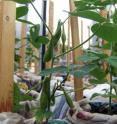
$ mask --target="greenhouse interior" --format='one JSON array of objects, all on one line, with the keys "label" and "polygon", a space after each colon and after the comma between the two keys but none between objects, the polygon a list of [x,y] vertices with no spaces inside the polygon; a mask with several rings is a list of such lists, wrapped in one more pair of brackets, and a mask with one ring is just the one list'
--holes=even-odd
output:
[{"label": "greenhouse interior", "polygon": [[0,0],[0,124],[117,124],[117,0]]}]

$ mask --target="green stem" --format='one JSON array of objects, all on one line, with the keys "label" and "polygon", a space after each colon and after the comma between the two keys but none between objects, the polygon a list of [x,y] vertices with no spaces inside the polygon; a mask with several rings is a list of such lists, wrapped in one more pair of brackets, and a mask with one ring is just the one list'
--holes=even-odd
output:
[{"label": "green stem", "polygon": [[[109,111],[108,112],[111,116],[112,109],[111,104],[112,106],[112,88],[113,88],[111,84],[112,84],[112,68],[109,64],[109,68],[110,78],[110,87],[109,100]],[[110,47],[111,51],[111,56],[113,53],[113,42],[111,42],[111,49]]]},{"label": "green stem", "polygon": [[[31,0],[30,2],[33,8],[39,17],[42,21],[44,25],[45,25],[51,35],[51,37],[54,35],[52,34],[51,30],[49,28],[46,23],[45,20],[41,16],[40,13],[37,10]],[[50,102],[52,102],[49,100],[49,102],[48,102],[48,111],[50,111]],[[52,59],[52,64],[51,67],[53,67],[54,59]],[[50,80],[52,76],[52,74],[50,75]],[[50,89],[50,82],[49,82],[49,89]],[[48,94],[49,97],[50,97],[50,92]],[[48,121],[48,119],[46,121]],[[50,91],[50,90],[49,90]]]},{"label": "green stem", "polygon": [[[112,109],[111,104],[112,106],[112,84],[111,86],[112,80],[112,75],[110,71],[110,87],[109,100],[109,108],[108,112],[111,116]],[[110,70],[111,72],[111,68],[110,66]]]},{"label": "green stem", "polygon": [[64,79],[64,80],[60,82],[60,86],[59,84],[54,90],[53,93],[50,98],[52,99],[53,96],[54,98],[55,93],[58,89],[59,87],[60,89],[61,84],[65,82],[67,79],[69,75],[69,73],[67,73],[67,74]]},{"label": "green stem", "polygon": [[30,1],[30,2],[33,8],[39,17],[42,21],[43,23],[46,27],[51,35],[52,37],[52,32],[51,31],[47,25],[45,21],[41,16],[40,13],[39,13],[34,5],[31,0]]},{"label": "green stem", "polygon": [[80,47],[86,43],[93,37],[94,37],[97,32],[100,28],[100,27],[91,35],[93,36],[91,36],[85,41],[79,45],[75,47],[74,47],[67,51],[61,54],[54,57],[56,59],[70,52],[75,50],[76,49]]},{"label": "green stem", "polygon": [[[85,88],[77,88],[76,90],[71,90],[72,91],[66,92],[67,94],[73,93],[73,92],[78,92],[79,90],[83,90],[89,87],[85,87]],[[63,93],[60,94],[55,96],[55,97],[59,97],[65,95]],[[89,86],[90,87],[90,86]]]},{"label": "green stem", "polygon": [[70,18],[70,14],[62,23],[63,24]]}]

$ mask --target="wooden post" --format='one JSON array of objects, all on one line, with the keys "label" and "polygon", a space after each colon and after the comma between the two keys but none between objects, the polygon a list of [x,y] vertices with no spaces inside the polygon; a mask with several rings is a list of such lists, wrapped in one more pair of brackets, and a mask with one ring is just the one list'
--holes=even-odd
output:
[{"label": "wooden post", "polygon": [[26,24],[24,23],[22,23],[21,34],[21,42],[20,55],[21,59],[20,57],[20,66],[19,64],[20,68],[20,71],[19,69],[20,74],[23,74],[24,73],[25,61],[25,49],[26,45],[25,47],[26,41],[24,38],[26,37]]},{"label": "wooden post", "polygon": [[14,57],[15,39],[15,21],[16,7],[15,3],[6,1],[5,0],[1,0],[0,3],[0,112],[12,111],[13,101],[13,79],[14,61]]},{"label": "wooden post", "polygon": [[[107,18],[107,11],[105,10],[101,10],[100,15],[106,18]],[[104,53],[108,54],[109,56],[110,54],[110,50],[104,50]],[[106,62],[105,64],[104,62],[103,65],[104,70],[106,70],[107,66]],[[104,40],[102,40],[102,45],[105,45],[106,43],[106,41]],[[106,77],[109,82],[110,80],[110,75],[106,75],[108,76]],[[104,0],[102,0],[102,1],[103,1]]]},{"label": "wooden post", "polygon": [[[100,11],[100,15],[106,18],[107,18],[107,11],[104,9]],[[106,42],[104,39],[102,42],[103,46]],[[103,2],[105,0],[100,0]]]},{"label": "wooden post", "polygon": [[[52,32],[53,32],[53,28],[54,24],[53,26],[54,22],[54,2],[51,0],[49,0],[49,27]],[[51,36],[50,32],[49,34],[48,34],[50,38]]]},{"label": "wooden post", "polygon": [[81,20],[81,43],[83,43],[83,32],[84,34],[83,25],[83,20]]},{"label": "wooden post", "polygon": [[[49,0],[49,24],[48,25],[52,33],[53,32],[53,28],[54,24],[53,26],[54,22],[54,2],[51,0]],[[51,61],[46,63],[46,68],[50,68],[51,66]],[[49,38],[51,38],[51,34],[49,32],[48,34]]]},{"label": "wooden post", "polygon": [[[68,45],[67,50],[70,50],[70,19],[68,19]],[[70,63],[70,54],[72,53],[68,53],[67,56],[67,65],[71,64]]]},{"label": "wooden post", "polygon": [[[72,41],[73,47],[74,47],[79,44],[80,44],[79,37],[78,22],[78,18],[76,17],[71,17],[71,21],[70,19],[71,23],[71,27]],[[75,76],[74,81],[74,87],[76,91],[75,94],[75,99],[77,100],[81,100],[83,97],[83,84],[82,79],[76,78]],[[82,50],[81,49],[77,49],[73,51],[73,63],[75,64],[79,64],[76,59],[77,59],[78,56],[82,54]],[[69,0],[70,7],[70,11],[74,11],[75,7],[73,0]]]},{"label": "wooden post", "polygon": [[[88,36],[89,38],[91,34],[91,30],[89,25],[88,27]],[[89,48],[91,44],[91,43],[90,39],[88,42],[89,42]]]}]

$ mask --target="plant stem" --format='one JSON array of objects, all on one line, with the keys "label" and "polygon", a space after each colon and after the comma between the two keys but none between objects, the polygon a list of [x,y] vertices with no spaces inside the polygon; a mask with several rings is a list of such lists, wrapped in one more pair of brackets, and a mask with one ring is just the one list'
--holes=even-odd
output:
[{"label": "plant stem", "polygon": [[61,54],[54,57],[56,59],[70,52],[75,50],[76,49],[80,47],[86,43],[93,37],[94,37],[97,32],[100,28],[100,27],[91,35],[93,36],[91,36],[85,41],[79,45],[75,47],[74,47],[67,51]]},{"label": "plant stem", "polygon": [[[112,102],[112,88],[113,88],[111,84],[112,84],[112,68],[109,64],[109,68],[110,78],[110,87],[109,100],[109,111],[108,112],[111,116],[112,108],[111,109]],[[110,55],[114,54],[113,53],[113,42],[111,42],[111,49],[110,47],[111,51],[111,54]]]},{"label": "plant stem", "polygon": [[30,1],[30,2],[33,8],[39,17],[42,21],[43,23],[46,27],[51,35],[52,36],[53,35],[51,31],[44,20],[41,16],[40,13],[39,13],[34,5],[31,0]]},{"label": "plant stem", "polygon": [[62,23],[63,24],[70,18],[70,14]]},{"label": "plant stem", "polygon": [[[52,38],[53,35],[51,31],[47,25],[45,21],[41,16],[40,13],[39,13],[34,5],[31,0],[30,1],[30,2],[33,8],[39,17],[42,21],[43,23],[46,27],[51,35]],[[49,99],[48,104],[48,111],[50,111],[50,99]],[[52,63],[51,67],[53,67],[54,59],[52,59]],[[50,93],[49,91],[48,94],[49,98],[50,98]],[[49,90],[50,92],[50,81],[49,83]],[[50,76],[50,80],[52,75],[52,73]],[[45,121],[48,122],[48,119]]]},{"label": "plant stem", "polygon": [[112,109],[111,104],[112,106],[112,84],[111,86],[112,81],[112,77],[111,66],[110,68],[110,86],[109,99],[109,108],[108,112],[111,116]]},{"label": "plant stem", "polygon": [[[80,90],[85,89],[85,88],[78,88],[76,90],[71,90],[72,91],[66,92],[68,94],[72,93],[72,92],[76,92]],[[64,95],[62,92],[61,94],[57,95],[55,97],[59,97],[61,96]],[[86,87],[87,88],[87,87]]]}]

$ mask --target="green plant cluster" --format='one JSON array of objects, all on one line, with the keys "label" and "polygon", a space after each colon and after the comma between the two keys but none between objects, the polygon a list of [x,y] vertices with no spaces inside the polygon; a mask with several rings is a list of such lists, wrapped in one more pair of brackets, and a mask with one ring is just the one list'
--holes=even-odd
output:
[{"label": "green plant cluster", "polygon": [[[93,77],[90,81],[94,84],[104,83],[106,82],[111,85],[110,86],[110,91],[105,96],[109,97],[110,109],[109,111],[111,112],[111,105],[112,97],[117,98],[117,95],[112,94],[112,89],[116,89],[116,80],[112,80],[112,76],[116,76],[117,64],[117,53],[116,49],[117,41],[117,11],[116,6],[117,0],[103,0],[105,1],[99,0],[76,0],[75,3],[76,8],[77,9],[72,12],[68,12],[69,16],[73,16],[85,18],[96,22],[92,25],[91,30],[94,33],[88,39],[79,45],[76,46],[67,51],[64,49],[66,38],[64,28],[64,24],[66,20],[63,22],[59,21],[55,33],[52,33],[36,9],[31,0],[11,0],[18,3],[23,4],[23,6],[17,8],[17,13],[16,20],[20,21],[21,22],[28,23],[30,26],[31,24],[30,33],[27,39],[31,42],[34,47],[39,48],[41,44],[43,44],[47,45],[47,49],[44,58],[44,62],[52,61],[52,65],[50,69],[46,69],[41,71],[40,75],[44,75],[46,77],[45,78],[42,82],[42,90],[40,100],[40,104],[39,108],[35,110],[37,120],[42,121],[45,117],[48,121],[48,119],[51,115],[50,106],[55,103],[55,93],[57,89],[61,89],[63,92],[65,97],[68,104],[71,108],[74,108],[72,101],[69,96],[61,85],[55,84],[55,87],[50,92],[50,81],[53,73],[60,72],[65,72],[67,76],[68,75],[71,74],[79,78],[81,78],[86,75],[90,75]],[[83,61],[85,65],[70,65],[66,67],[53,67],[54,61],[60,57],[80,47],[87,42],[93,37],[95,36],[95,35],[104,40],[106,40],[106,44],[99,51],[95,51],[90,49],[86,51],[84,55],[80,56],[77,61]],[[20,19],[20,17],[25,16],[28,12],[28,7],[24,5],[28,3],[32,5],[32,6],[39,17],[43,22],[50,33],[51,35],[50,41],[47,36],[39,36],[39,31],[40,27],[39,25],[35,25],[31,22],[24,20]],[[62,49],[63,53],[59,55],[54,56],[54,49],[60,40],[60,38],[62,39],[63,47]],[[108,14],[107,18],[104,17],[100,15],[101,10],[107,9],[109,7],[114,7],[114,11],[112,15]],[[101,52],[106,49],[107,49],[111,51],[111,55],[105,54],[107,53]],[[110,81],[107,80],[106,77],[109,73],[110,77]],[[106,69],[104,71],[103,67],[103,63],[107,64],[106,65]],[[95,96],[97,95],[99,94],[95,94]]]},{"label": "green plant cluster", "polygon": [[[105,40],[105,44],[103,44],[103,46],[97,50],[96,50],[89,48],[89,50],[86,50],[83,56],[78,57],[78,61],[82,61],[84,64],[84,66],[79,70],[77,74],[79,77],[83,77],[85,75],[89,75],[92,77],[90,81],[93,84],[97,84],[108,83],[110,86],[110,90],[105,94],[101,96],[105,97],[109,97],[109,105],[110,103],[109,111],[110,115],[111,113],[111,106],[112,98],[117,98],[117,94],[113,94],[112,93],[112,89],[116,90],[115,91],[115,93],[117,93],[117,80],[112,78],[117,76],[117,35],[116,37],[117,29],[117,12],[116,5],[117,1],[115,0],[103,0],[105,1],[97,0],[77,0],[76,2],[75,0],[76,9],[75,11],[70,13],[72,15],[81,17],[89,19],[95,21],[95,24],[92,25],[91,30],[97,37],[102,38],[102,40]],[[104,18],[100,13],[105,10],[106,12],[107,10],[107,19],[106,17]],[[92,98],[102,94],[98,94],[96,93],[94,94],[93,94]],[[114,9],[112,14],[109,13],[109,12],[112,8]],[[107,49],[109,54],[108,54],[105,52]],[[110,78],[108,81],[107,76],[111,77]]]}]

